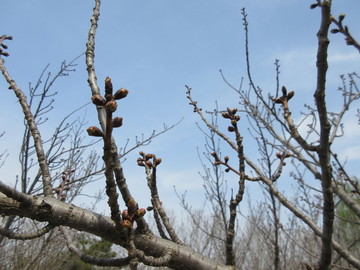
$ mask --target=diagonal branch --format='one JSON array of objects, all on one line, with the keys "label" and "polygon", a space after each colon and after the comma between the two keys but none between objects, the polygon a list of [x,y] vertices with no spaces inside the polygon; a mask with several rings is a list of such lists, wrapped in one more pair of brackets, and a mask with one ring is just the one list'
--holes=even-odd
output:
[{"label": "diagonal branch", "polygon": [[40,229],[33,233],[15,233],[10,230],[6,229],[7,228],[0,227],[0,234],[10,239],[24,240],[28,240],[37,238],[51,231],[54,227],[54,226],[48,224],[44,227]]},{"label": "diagonal branch", "polygon": [[41,136],[34,118],[32,114],[25,95],[12,78],[8,72],[4,64],[4,60],[0,57],[0,69],[4,77],[9,85],[9,89],[13,90],[18,99],[20,104],[32,136],[34,140],[35,149],[37,154],[37,158],[40,166],[43,183],[43,191],[46,196],[52,196],[51,178],[47,162],[45,153],[43,147]]}]

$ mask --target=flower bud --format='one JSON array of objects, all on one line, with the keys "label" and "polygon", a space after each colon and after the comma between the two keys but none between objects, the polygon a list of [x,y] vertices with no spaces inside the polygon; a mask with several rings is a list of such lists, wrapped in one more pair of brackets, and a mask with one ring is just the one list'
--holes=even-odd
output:
[{"label": "flower bud", "polygon": [[130,229],[132,226],[132,222],[126,219],[124,220],[122,220],[120,224],[121,224],[122,227]]},{"label": "flower bud", "polygon": [[144,161],[139,161],[138,159],[137,163],[139,167],[140,166],[144,167],[146,165],[142,162]]},{"label": "flower bud", "polygon": [[114,95],[114,99],[116,100],[124,98],[128,95],[128,91],[129,90],[122,88],[117,91],[116,92]]},{"label": "flower bud", "polygon": [[226,164],[229,160],[229,157],[227,156],[226,157],[225,155],[224,160]]},{"label": "flower bud", "polygon": [[142,217],[146,214],[146,210],[143,208],[139,208],[141,209],[137,209],[135,213],[133,218],[136,220],[137,219]]},{"label": "flower bud", "polygon": [[128,213],[128,209],[127,211],[126,209],[122,211],[122,218],[125,219],[129,219],[130,218]]},{"label": "flower bud", "polygon": [[228,113],[224,112],[223,111],[222,116],[223,118],[228,119],[230,118],[230,115]]},{"label": "flower bud", "polygon": [[92,96],[91,99],[93,103],[94,104],[100,106],[104,106],[106,102],[104,98],[100,95],[96,94]]},{"label": "flower bud", "polygon": [[229,132],[234,132],[235,130],[236,129],[232,126],[229,126],[228,129]]},{"label": "flower bud", "polygon": [[339,18],[339,22],[342,22],[345,17],[345,14],[340,14],[338,18]]},{"label": "flower bud", "polygon": [[105,106],[107,111],[107,112],[111,112],[111,113],[116,111],[117,107],[117,105],[116,101],[112,100],[108,102],[107,102]]},{"label": "flower bud", "polygon": [[134,198],[130,198],[127,203],[126,205],[127,205],[129,212],[130,212],[134,211],[137,207],[137,204]]},{"label": "flower bud", "polygon": [[289,100],[294,96],[295,92],[294,91],[290,91],[287,95],[287,100]]},{"label": "flower bud", "polygon": [[97,127],[96,126],[92,126],[88,128],[87,131],[88,135],[90,136],[99,137],[103,137],[104,135],[102,131]]},{"label": "flower bud", "polygon": [[116,117],[112,119],[112,125],[114,128],[121,127],[123,123],[123,118],[119,117]]},{"label": "flower bud", "polygon": [[111,79],[110,77],[106,77],[105,82],[105,93],[108,94],[112,94],[113,89],[113,85],[112,84]]},{"label": "flower bud", "polygon": [[157,158],[155,161],[155,164],[158,165],[162,162],[162,159],[161,158]]},{"label": "flower bud", "polygon": [[277,104],[283,104],[284,103],[282,99],[280,98],[273,98],[272,100]]}]

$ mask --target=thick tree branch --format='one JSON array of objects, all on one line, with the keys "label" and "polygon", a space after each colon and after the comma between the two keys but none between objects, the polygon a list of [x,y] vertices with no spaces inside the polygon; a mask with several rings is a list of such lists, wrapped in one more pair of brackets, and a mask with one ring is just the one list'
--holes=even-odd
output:
[{"label": "thick tree branch", "polygon": [[[0,193],[0,214],[7,215],[16,215],[22,217],[26,217],[43,222],[47,222],[54,226],[66,226],[80,231],[84,231],[103,238],[108,241],[126,247],[127,243],[124,238],[123,234],[117,230],[113,221],[109,218],[81,208],[76,206],[65,203],[51,197],[33,196],[27,195],[16,191],[0,182],[0,191],[7,195],[12,195],[12,197],[22,198],[21,203]],[[166,259],[166,265],[174,269],[185,270],[209,269],[210,270],[234,269],[235,268],[225,266],[218,263],[197,253],[188,247],[179,245],[152,235],[135,234],[134,242],[137,249],[142,251],[147,256],[151,256],[157,258],[166,257],[171,252],[171,259]]]}]

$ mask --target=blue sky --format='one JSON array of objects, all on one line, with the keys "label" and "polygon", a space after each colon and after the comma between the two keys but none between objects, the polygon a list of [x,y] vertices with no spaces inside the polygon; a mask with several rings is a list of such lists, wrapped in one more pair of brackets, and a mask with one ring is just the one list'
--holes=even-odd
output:
[{"label": "blue sky", "polygon": [[[280,59],[281,69],[281,84],[297,91],[297,104],[312,103],[312,92],[315,87],[315,73],[316,35],[319,25],[319,9],[310,10],[309,5],[316,1],[278,0],[270,1],[242,0],[210,0],[182,1],[178,0],[130,1],[103,1],[97,35],[95,64],[100,87],[105,76],[110,76],[115,87],[129,89],[130,95],[119,104],[118,115],[124,117],[124,126],[116,134],[120,147],[128,137],[132,140],[137,135],[150,134],[153,129],[161,130],[163,123],[170,125],[185,117],[180,125],[157,139],[143,150],[155,154],[164,160],[159,170],[159,188],[170,208],[178,203],[173,191],[174,184],[181,193],[188,189],[189,200],[198,206],[202,198],[202,181],[198,174],[201,169],[196,150],[204,144],[203,136],[194,123],[199,121],[185,97],[185,83],[193,88],[193,96],[203,108],[212,109],[216,99],[220,108],[238,106],[235,94],[224,84],[219,73],[221,68],[229,81],[238,85],[242,76],[246,76],[244,50],[244,33],[242,23],[241,8],[245,7],[248,12],[251,62],[255,83],[268,92],[275,92],[275,80],[274,59]],[[13,35],[14,40],[8,42],[10,56],[5,61],[10,73],[23,90],[27,92],[28,83],[36,81],[43,68],[50,62],[49,70],[55,73],[63,60],[70,60],[84,52],[93,5],[93,1],[3,0],[1,4],[2,14],[0,18],[1,34]],[[5,165],[0,169],[3,182],[12,183],[20,165],[16,165],[21,138],[22,116],[12,92],[8,91],[4,80],[0,79],[2,105],[0,109],[2,115],[12,115],[0,119],[1,127],[8,132],[0,140],[0,149],[8,149],[10,155]],[[61,116],[88,102],[91,98],[83,56],[77,62],[76,72],[59,79],[53,87],[58,93],[49,124],[43,131],[50,132],[53,124],[57,124]],[[337,98],[333,94],[341,83],[337,75],[355,71],[360,72],[359,55],[354,49],[346,46],[342,36],[333,34],[330,45],[329,94],[329,104]],[[360,4],[358,0],[333,1],[333,14],[346,13],[345,23],[349,25],[352,34],[360,39],[360,19],[358,15]],[[143,198],[147,188],[137,188],[145,182],[144,172],[135,165],[137,150],[124,165],[129,185],[136,187],[135,196]],[[359,152],[352,147],[360,134],[359,127],[354,121],[345,126],[349,135],[339,146],[353,164],[359,163]],[[97,124],[96,113],[91,105],[84,110],[90,125]],[[246,142],[245,146],[251,149],[255,145]],[[297,112],[304,107],[298,106]]]}]

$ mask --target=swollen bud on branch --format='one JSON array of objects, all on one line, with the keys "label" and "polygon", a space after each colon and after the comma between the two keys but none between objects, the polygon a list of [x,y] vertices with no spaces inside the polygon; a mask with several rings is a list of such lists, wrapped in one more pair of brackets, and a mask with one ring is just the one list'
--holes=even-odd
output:
[{"label": "swollen bud on branch", "polygon": [[116,92],[114,95],[114,99],[116,100],[124,98],[128,95],[128,91],[129,90],[122,88],[117,91]]},{"label": "swollen bud on branch", "polygon": [[272,100],[277,104],[284,104],[284,100],[280,98],[273,98]]},{"label": "swollen bud on branch", "polygon": [[130,218],[128,212],[128,210],[124,209],[126,210],[123,210],[122,214],[122,218],[125,219],[129,219]]},{"label": "swollen bud on branch", "polygon": [[340,23],[344,20],[345,16],[345,14],[340,14],[338,18]]},{"label": "swollen bud on branch", "polygon": [[112,119],[112,125],[114,128],[121,127],[123,123],[123,118],[119,117],[116,117]]},{"label": "swollen bud on branch", "polygon": [[157,158],[155,161],[155,165],[159,165],[162,161],[162,159],[161,158]]},{"label": "swollen bud on branch", "polygon": [[92,99],[93,104],[100,106],[104,106],[106,104],[106,100],[100,95],[97,94],[93,95],[91,99]]},{"label": "swollen bud on branch", "polygon": [[120,224],[121,224],[122,227],[129,229],[132,227],[132,222],[126,219],[124,220],[122,220]]},{"label": "swollen bud on branch", "polygon": [[117,107],[117,102],[113,100],[110,100],[112,101],[107,102],[105,106],[107,111],[107,112],[111,112],[111,113],[116,111]]},{"label": "swollen bud on branch", "polygon": [[287,100],[289,101],[295,94],[295,92],[294,91],[290,91],[287,95]]},{"label": "swollen bud on branch", "polygon": [[128,208],[129,212],[132,212],[136,210],[137,206],[137,204],[134,198],[131,197],[126,204],[126,205]]},{"label": "swollen bud on branch", "polygon": [[317,3],[313,4],[309,7],[312,9],[313,9],[319,6],[319,4]]},{"label": "swollen bud on branch", "polygon": [[229,119],[230,117],[229,113],[225,112],[222,112],[222,117],[226,119]]},{"label": "swollen bud on branch", "polygon": [[112,95],[113,87],[111,80],[111,78],[110,77],[106,77],[105,82],[105,94],[109,94]]},{"label": "swollen bud on branch", "polygon": [[134,221],[135,220],[142,217],[146,214],[146,210],[143,208],[139,208],[141,209],[137,209],[133,217]]},{"label": "swollen bud on branch", "polygon": [[99,128],[95,126],[92,126],[88,128],[87,131],[88,135],[90,136],[99,137],[103,137],[104,135],[104,134]]}]

